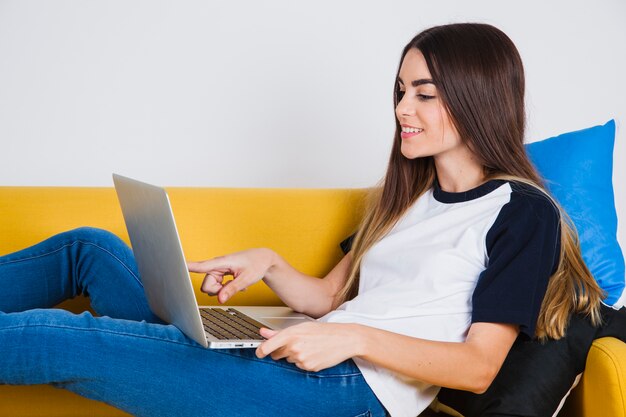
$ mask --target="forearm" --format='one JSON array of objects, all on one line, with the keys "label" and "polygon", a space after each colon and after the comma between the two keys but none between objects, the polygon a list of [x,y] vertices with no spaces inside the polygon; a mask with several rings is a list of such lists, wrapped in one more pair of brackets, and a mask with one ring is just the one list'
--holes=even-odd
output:
[{"label": "forearm", "polygon": [[275,252],[273,252],[274,259],[272,265],[264,276],[263,280],[279,297],[288,306],[296,311],[304,313],[312,317],[317,318],[322,316],[331,310],[332,306],[333,298],[330,294],[330,289],[323,279],[318,278],[307,275],[295,269],[285,260]]},{"label": "forearm", "polygon": [[464,342],[458,343],[433,341],[411,337],[366,326],[355,324],[352,330],[357,333],[356,356],[382,367],[430,384],[480,393],[486,390],[499,370],[504,357],[500,354],[489,357],[485,351],[470,343]]}]

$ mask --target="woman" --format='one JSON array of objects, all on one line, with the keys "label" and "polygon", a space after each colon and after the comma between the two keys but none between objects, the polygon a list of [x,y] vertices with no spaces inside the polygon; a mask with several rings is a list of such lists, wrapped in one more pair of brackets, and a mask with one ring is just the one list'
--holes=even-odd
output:
[{"label": "woman", "polygon": [[[265,341],[255,350],[205,350],[173,328],[162,324],[149,310],[130,250],[120,240],[101,230],[81,229],[59,235],[31,248],[0,258],[0,279],[5,290],[0,305],[0,382],[10,384],[50,383],[111,404],[137,415],[314,415],[343,416],[370,415],[415,416],[427,407],[441,386],[476,392],[486,391],[517,337],[562,338],[571,313],[586,313],[597,324],[602,293],[582,261],[575,234],[561,208],[548,195],[524,151],[524,76],[520,57],[509,37],[489,24],[456,24],[434,27],[419,34],[404,48],[395,86],[396,130],[389,165],[382,185],[373,193],[370,206],[345,256],[323,280],[301,274],[270,249],[253,249],[189,265],[190,271],[207,274],[201,289],[224,303],[237,292],[263,279],[289,307],[321,319],[277,332],[261,328]],[[94,309],[103,317],[34,308],[51,306],[81,292],[89,295]],[[232,274],[234,279],[225,284],[222,277]]]}]

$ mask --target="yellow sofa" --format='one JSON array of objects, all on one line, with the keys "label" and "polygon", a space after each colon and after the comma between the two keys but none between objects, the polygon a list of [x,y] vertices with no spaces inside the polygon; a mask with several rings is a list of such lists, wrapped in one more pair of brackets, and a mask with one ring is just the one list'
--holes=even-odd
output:
[{"label": "yellow sofa", "polygon": [[[362,213],[366,189],[239,189],[217,188],[169,188],[169,194],[187,260],[199,260],[252,247],[271,247],[287,259],[295,268],[314,276],[323,276],[343,256],[337,243],[354,230]],[[99,227],[112,231],[128,242],[128,237],[113,188],[45,187],[0,187],[0,254],[13,252],[59,232],[81,226]],[[572,394],[559,416],[572,417],[626,417],[626,345],[612,337],[595,341],[588,358],[586,371],[580,384]],[[128,416],[122,412],[102,403],[85,399],[74,394],[47,386],[1,386],[0,391],[0,417],[49,416],[76,417],[95,416]],[[229,304],[247,305],[251,304],[280,305],[280,301],[263,282],[233,297]],[[215,300],[199,291],[202,276],[192,276],[198,304],[215,305]],[[82,311],[88,308],[88,300],[78,297],[59,306],[74,311]]]}]

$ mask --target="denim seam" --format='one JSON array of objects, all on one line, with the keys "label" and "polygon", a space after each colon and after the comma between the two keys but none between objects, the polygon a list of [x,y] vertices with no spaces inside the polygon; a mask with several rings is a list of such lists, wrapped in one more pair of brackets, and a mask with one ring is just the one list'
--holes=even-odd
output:
[{"label": "denim seam", "polygon": [[128,267],[128,265],[112,252],[101,246],[95,243],[91,242],[86,242],[78,240],[77,242],[83,243],[83,244],[87,245],[91,245],[107,253],[122,265],[135,279],[138,284],[143,288],[143,285],[141,281],[137,275],[133,272],[131,268]]},{"label": "denim seam", "polygon": [[58,248],[39,255],[4,262],[0,262],[0,265],[7,265],[13,263],[21,262],[44,257],[53,254],[62,250],[65,248],[73,246],[78,243],[86,245],[90,245],[95,247],[99,249],[108,254],[120,263],[135,279],[139,285],[143,288],[143,284],[137,275],[118,257],[110,251],[103,247],[97,244],[92,242],[88,242],[80,240],[76,240],[72,243],[66,243]]},{"label": "denim seam", "polygon": [[218,353],[240,358],[243,359],[254,362],[258,362],[265,363],[271,366],[275,366],[290,371],[306,375],[317,378],[335,378],[350,377],[354,377],[363,376],[360,372],[345,374],[323,375],[316,375],[314,372],[303,370],[299,368],[293,368],[281,365],[275,362],[278,361],[270,362],[229,353],[227,352],[223,352],[216,348],[216,353]]},{"label": "denim seam", "polygon": [[160,341],[190,347],[192,348],[206,350],[203,347],[192,344],[146,335],[141,335],[134,333],[118,332],[106,329],[90,328],[80,328],[68,326],[45,324],[23,324],[23,325],[4,327],[0,328],[0,331],[8,330],[21,329],[32,327],[36,327],[53,328],[71,330],[77,331],[98,332],[111,334],[120,336],[133,337],[144,339]]}]

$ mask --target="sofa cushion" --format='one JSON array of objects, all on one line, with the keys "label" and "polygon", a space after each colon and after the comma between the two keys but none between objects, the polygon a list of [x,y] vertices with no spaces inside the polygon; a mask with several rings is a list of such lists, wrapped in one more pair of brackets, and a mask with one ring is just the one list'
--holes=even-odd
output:
[{"label": "sofa cushion", "polygon": [[625,340],[624,323],[626,319],[626,309],[617,311],[610,307],[603,305],[602,310],[604,325],[600,328],[593,327],[585,316],[572,316],[566,337],[558,340],[550,340],[544,343],[518,339],[509,353],[500,371],[487,391],[481,395],[464,391],[442,388],[438,396],[440,402],[467,417],[499,415],[532,416],[552,416],[559,406],[563,397],[568,393],[577,375],[584,371],[588,351],[596,337],[615,336]]},{"label": "sofa cushion", "polygon": [[615,120],[610,120],[606,124],[568,133],[526,145],[528,155],[546,181],[546,186],[563,207],[574,223],[579,235],[583,258],[598,283],[607,294],[606,303],[612,305],[620,298],[625,286],[625,275],[624,258],[617,239],[617,219],[612,182],[613,153],[615,132]]}]

